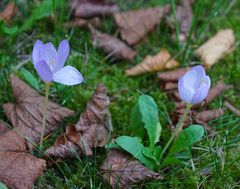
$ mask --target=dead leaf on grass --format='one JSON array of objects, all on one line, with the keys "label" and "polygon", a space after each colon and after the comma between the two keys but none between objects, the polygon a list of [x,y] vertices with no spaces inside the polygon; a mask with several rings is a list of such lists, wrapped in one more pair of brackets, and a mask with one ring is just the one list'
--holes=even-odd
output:
[{"label": "dead leaf on grass", "polygon": [[[192,1],[190,0],[182,0],[182,5],[178,6],[177,5],[176,12],[175,11],[176,15],[177,22],[179,25],[179,39],[181,42],[185,42],[186,41],[189,34],[192,21],[193,16],[191,4],[192,4]],[[175,29],[174,16],[171,16],[169,20],[168,21],[169,24],[173,31]]]},{"label": "dead leaf on grass", "polygon": [[[14,127],[18,127],[18,131],[27,139],[27,144],[30,149],[40,141],[40,138],[42,127],[44,97],[41,96],[34,90],[16,76],[12,75],[10,77],[10,82],[16,102],[14,103],[7,103],[3,105],[4,111],[7,117],[11,122]],[[65,118],[73,115],[74,112],[66,108],[60,106],[53,102],[49,101],[49,103],[46,123],[45,136],[49,134],[55,130],[64,119]]]},{"label": "dead leaf on grass", "polygon": [[90,23],[93,26],[98,27],[100,24],[100,19],[98,17],[94,17],[94,18],[89,19],[75,18],[74,20],[67,22],[64,23],[64,26],[67,27],[80,27],[80,28],[88,26]]},{"label": "dead leaf on grass", "polygon": [[233,103],[228,100],[227,99],[224,103],[225,107],[227,107],[231,112],[235,114],[239,117],[240,117],[240,109],[234,106]]},{"label": "dead leaf on grass", "polygon": [[108,155],[106,159],[101,167],[101,171],[103,174],[104,179],[108,182],[109,182],[113,189],[114,188],[129,188],[134,185],[138,183],[145,182],[153,180],[162,179],[163,177],[158,173],[149,170],[137,160],[136,160],[131,156],[127,153],[120,150],[115,149],[111,149],[108,153]]},{"label": "dead leaf on grass", "polygon": [[132,60],[136,54],[136,51],[135,51],[124,43],[124,42],[114,37],[103,33],[96,31],[94,32],[93,33],[93,42],[94,46],[95,46],[102,49],[111,56],[115,58],[116,59],[121,59]]},{"label": "dead leaf on grass", "polygon": [[18,9],[15,3],[12,2],[8,3],[8,4],[2,12],[0,12],[0,20],[3,20],[7,22],[17,13]]},{"label": "dead leaf on grass", "polygon": [[218,60],[222,58],[229,53],[234,49],[235,38],[233,30],[229,29],[223,29],[225,30],[220,30],[216,35],[211,38],[205,43],[198,48],[195,52],[196,55],[200,56],[200,57],[202,61],[203,65],[209,68],[215,64]]},{"label": "dead leaf on grass", "polygon": [[68,126],[65,134],[61,135],[57,140],[53,146],[46,150],[46,154],[57,158],[71,158],[77,155],[82,156],[89,156],[93,155],[93,148],[102,147],[108,143],[111,126],[111,116],[108,110],[108,107],[110,103],[107,93],[106,87],[102,84],[99,84],[91,100],[87,104],[86,110],[82,113],[78,122],[74,125]]},{"label": "dead leaf on grass", "polygon": [[179,78],[185,74],[185,73],[191,69],[191,67],[188,67],[184,68],[179,68],[174,70],[162,72],[160,73],[158,73],[158,77],[161,82],[178,82]]},{"label": "dead leaf on grass", "polygon": [[158,25],[164,16],[164,15],[170,11],[170,6],[168,5],[163,7],[150,8],[146,9],[136,10],[120,13],[115,13],[114,16],[115,21],[117,25],[120,29],[121,38],[125,41],[130,45],[134,45],[138,43],[151,31]]},{"label": "dead leaf on grass", "polygon": [[85,18],[99,17],[103,16],[107,16],[111,15],[119,10],[118,6],[113,2],[111,2],[104,0],[71,0],[70,3],[72,13],[74,17]]},{"label": "dead leaf on grass", "polygon": [[133,76],[141,74],[147,72],[154,72],[166,69],[170,69],[179,66],[179,63],[172,59],[170,54],[166,49],[162,49],[158,54],[154,56],[150,56],[148,55],[142,62],[138,64],[134,67],[129,69],[125,72],[127,76]]},{"label": "dead leaf on grass", "polygon": [[9,188],[20,189],[32,189],[35,181],[42,174],[44,169],[46,168],[46,164],[45,160],[37,158],[26,152],[26,147],[25,140],[13,129],[0,136],[0,180],[6,184]]}]

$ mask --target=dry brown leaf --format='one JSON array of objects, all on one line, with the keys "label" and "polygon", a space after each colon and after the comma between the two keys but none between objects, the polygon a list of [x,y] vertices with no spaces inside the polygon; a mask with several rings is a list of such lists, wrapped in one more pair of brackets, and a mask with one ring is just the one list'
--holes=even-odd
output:
[{"label": "dry brown leaf", "polygon": [[194,117],[195,122],[199,124],[206,124],[210,121],[218,118],[224,114],[224,113],[222,109],[217,109],[213,110],[205,110],[201,112],[196,113],[196,115]]},{"label": "dry brown leaf", "polygon": [[46,163],[45,160],[37,158],[26,152],[26,146],[25,141],[15,130],[11,130],[6,133],[0,136],[0,180],[6,184],[9,188],[20,189],[32,189],[35,181],[43,172],[46,167]]},{"label": "dry brown leaf", "polygon": [[[18,127],[18,129],[27,140],[27,144],[30,149],[40,141],[40,137],[42,129],[43,109],[44,101],[44,97],[40,96],[36,91],[31,88],[24,82],[16,76],[12,75],[10,77],[10,83],[12,87],[13,91],[13,96],[15,97],[16,103],[7,103],[3,105],[4,111],[9,120],[12,122],[13,127]],[[49,134],[55,130],[64,119],[65,118],[73,115],[74,112],[66,108],[64,108],[50,101],[49,102],[46,124],[45,136]]]},{"label": "dry brown leaf", "polygon": [[130,45],[134,45],[140,42],[146,35],[148,33],[154,29],[160,22],[165,14],[169,12],[170,11],[170,7],[168,4],[167,6],[161,7],[152,8],[137,10],[121,13],[115,13],[114,15],[115,21],[117,25],[120,29],[121,38],[125,41]]},{"label": "dry brown leaf", "polygon": [[103,164],[101,167],[104,179],[108,182],[109,182],[113,189],[114,188],[129,188],[134,185],[138,183],[145,182],[153,180],[162,179],[163,177],[159,174],[150,170],[149,170],[144,166],[137,160],[133,159],[129,154],[120,150],[115,149],[111,149],[108,153],[107,159],[103,162]]},{"label": "dry brown leaf", "polygon": [[223,29],[225,30],[221,30],[214,36],[205,43],[198,48],[195,52],[196,55],[200,56],[203,65],[209,68],[216,63],[219,59],[223,58],[226,54],[230,53],[233,49],[233,48],[235,41],[235,37],[233,31],[234,30],[228,29]]},{"label": "dry brown leaf", "polygon": [[170,69],[179,66],[179,63],[172,59],[170,54],[166,49],[162,49],[157,55],[153,56],[147,56],[142,62],[138,64],[134,67],[127,70],[125,71],[126,75],[131,76],[139,75],[140,74],[147,72],[154,72],[166,69]]},{"label": "dry brown leaf", "polygon": [[165,82],[166,83],[163,83],[161,88],[163,88],[161,89],[165,91],[169,91],[176,90],[178,87],[178,83],[176,82]]},{"label": "dry brown leaf", "polygon": [[8,4],[2,12],[0,12],[0,20],[8,21],[17,13],[18,9],[15,4],[15,3],[10,2],[9,4],[8,2]]},{"label": "dry brown leaf", "polygon": [[111,2],[104,0],[71,0],[70,3],[71,8],[73,16],[75,17],[86,18],[98,17],[111,15],[119,10],[118,6],[113,2]]},{"label": "dry brown leaf", "polygon": [[235,107],[232,102],[231,102],[228,100],[227,99],[224,103],[224,104],[228,109],[239,117],[240,117],[240,109]]},{"label": "dry brown leaf", "polygon": [[115,58],[116,59],[121,59],[132,60],[136,54],[136,51],[129,47],[122,41],[114,37],[107,34],[102,33],[95,31],[93,34],[93,44],[97,47],[102,49],[111,56]]},{"label": "dry brown leaf", "polygon": [[97,17],[93,17],[95,18],[88,19],[76,18],[72,21],[66,22],[64,24],[65,27],[80,27],[80,28],[88,26],[90,23],[91,25],[96,27],[100,25],[100,19]]},{"label": "dry brown leaf", "polygon": [[5,133],[9,131],[10,129],[4,122],[0,121],[0,136]]},{"label": "dry brown leaf", "polygon": [[106,88],[103,84],[99,84],[91,100],[88,102],[86,110],[82,113],[79,120],[76,125],[72,125],[67,128],[66,133],[58,138],[54,145],[47,150],[46,154],[54,157],[67,158],[71,158],[77,155],[81,156],[85,155],[86,156],[91,156],[93,153],[93,148],[98,147],[102,147],[107,144],[109,138],[109,134],[111,127],[111,116],[108,110],[108,107],[110,102],[108,97]]},{"label": "dry brown leaf", "polygon": [[[179,39],[181,42],[185,42],[188,36],[190,29],[193,15],[191,5],[192,1],[190,0],[182,0],[182,4],[181,6],[177,6],[176,11],[176,16],[177,22],[179,25]],[[174,16],[171,16],[169,20],[169,24],[172,29],[174,30],[175,28],[174,20]]]},{"label": "dry brown leaf", "polygon": [[169,82],[178,82],[179,78],[185,74],[185,73],[191,69],[190,67],[185,67],[187,68],[179,68],[174,70],[162,72],[163,73],[158,73],[158,77],[160,81]]}]

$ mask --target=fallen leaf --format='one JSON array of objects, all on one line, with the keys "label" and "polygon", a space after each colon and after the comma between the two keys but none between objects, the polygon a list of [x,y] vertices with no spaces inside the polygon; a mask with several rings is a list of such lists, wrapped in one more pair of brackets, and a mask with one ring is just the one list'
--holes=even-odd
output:
[{"label": "fallen leaf", "polygon": [[162,72],[160,73],[158,73],[158,77],[160,81],[167,82],[178,82],[179,78],[185,74],[185,73],[191,69],[191,67],[187,67],[185,68],[179,68],[174,70]]},{"label": "fallen leaf", "polygon": [[18,9],[19,8],[17,8],[15,3],[10,2],[9,4],[8,2],[8,4],[2,12],[0,12],[0,20],[3,20],[7,22],[8,21],[17,13]]},{"label": "fallen leaf", "polygon": [[199,124],[205,124],[212,120],[216,119],[223,115],[224,114],[223,110],[219,108],[220,109],[210,110],[206,110],[199,112],[198,111],[194,117],[195,122]]},{"label": "fallen leaf", "polygon": [[103,84],[99,84],[96,89],[91,100],[88,103],[85,111],[81,115],[79,121],[74,125],[68,126],[65,134],[60,136],[57,140],[53,146],[46,150],[46,154],[53,157],[59,158],[71,158],[77,155],[81,156],[86,155],[84,156],[89,156],[93,155],[93,148],[102,147],[108,143],[111,126],[111,116],[108,110],[108,107],[110,103],[107,93],[106,87]]},{"label": "fallen leaf", "polygon": [[[27,139],[27,144],[30,149],[40,141],[40,137],[42,129],[43,109],[44,101],[44,97],[40,96],[36,91],[31,88],[24,82],[16,76],[12,75],[10,77],[10,83],[12,87],[13,91],[13,96],[15,97],[16,103],[7,103],[2,106],[7,117],[12,123],[13,127],[18,127],[18,131]],[[49,102],[46,124],[45,136],[49,134],[55,130],[64,119],[65,118],[73,115],[74,112],[66,108],[64,108],[50,101]]]},{"label": "fallen leaf", "polygon": [[122,41],[114,37],[107,34],[102,33],[97,31],[96,30],[93,34],[93,42],[94,46],[95,46],[102,49],[107,53],[109,53],[109,56],[111,56],[115,58],[116,59],[121,59],[132,60],[136,54],[136,51],[129,47]]},{"label": "fallen leaf", "polygon": [[104,0],[71,0],[70,3],[71,8],[73,16],[75,17],[86,18],[99,17],[103,16],[107,16],[111,15],[119,10],[118,6],[113,2],[111,2]]},{"label": "fallen leaf", "polygon": [[209,68],[215,64],[218,60],[222,58],[229,53],[235,48],[233,48],[235,41],[235,37],[233,31],[234,30],[228,29],[223,29],[225,30],[221,30],[214,36],[205,43],[198,48],[195,52],[196,55],[200,56],[203,65]]},{"label": "fallen leaf", "polygon": [[0,121],[0,136],[5,133],[9,131],[11,129],[7,126],[6,125],[4,122]]},{"label": "fallen leaf", "polygon": [[239,117],[240,117],[240,109],[237,108],[232,104],[233,103],[228,100],[227,99],[224,103],[224,104],[228,109]]},{"label": "fallen leaf", "polygon": [[152,180],[163,179],[163,178],[160,174],[147,169],[146,167],[141,164],[138,160],[136,160],[131,156],[127,153],[120,150],[115,149],[111,149],[108,153],[106,160],[104,161],[102,166],[101,167],[101,171],[103,174],[104,179],[113,187],[111,188],[129,188],[134,185],[138,183],[150,181]]},{"label": "fallen leaf", "polygon": [[154,29],[160,22],[165,14],[169,12],[170,11],[170,7],[168,4],[167,6],[161,7],[152,8],[137,10],[121,13],[115,13],[114,16],[115,21],[117,25],[120,29],[121,38],[125,41],[130,45],[134,45],[140,42],[146,35],[148,33]]},{"label": "fallen leaf", "polygon": [[[185,42],[186,41],[189,34],[192,21],[193,15],[191,5],[192,1],[190,0],[182,0],[182,5],[178,6],[177,6],[175,14],[176,14],[176,18],[177,22],[179,25],[179,39],[181,42]],[[169,24],[173,31],[175,28],[174,16],[172,15],[168,21]]]},{"label": "fallen leaf", "polygon": [[162,88],[163,91],[169,91],[176,90],[178,87],[178,83],[176,82],[167,82],[163,83],[161,88]]},{"label": "fallen leaf", "polygon": [[170,69],[179,66],[179,63],[172,59],[170,54],[166,49],[162,49],[157,55],[153,56],[148,56],[140,63],[134,67],[129,69],[125,72],[127,76],[133,76],[141,74],[146,72],[150,72],[159,71],[165,69]]},{"label": "fallen leaf", "polygon": [[15,130],[11,130],[6,133],[0,136],[0,180],[6,184],[9,188],[20,189],[32,189],[35,181],[43,172],[46,167],[46,163],[45,160],[37,158],[26,152],[26,146],[25,141]]},{"label": "fallen leaf", "polygon": [[79,27],[81,28],[89,25],[90,23],[92,26],[96,26],[95,27],[100,25],[100,19],[97,17],[93,17],[95,18],[88,19],[76,18],[72,21],[66,22],[64,24],[65,27]]}]

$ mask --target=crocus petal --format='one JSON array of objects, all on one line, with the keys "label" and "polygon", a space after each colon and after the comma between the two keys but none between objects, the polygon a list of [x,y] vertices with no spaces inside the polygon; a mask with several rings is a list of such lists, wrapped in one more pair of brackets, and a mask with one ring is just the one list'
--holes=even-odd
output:
[{"label": "crocus petal", "polygon": [[58,53],[58,61],[57,63],[54,71],[56,72],[57,71],[63,67],[69,54],[69,44],[68,40],[62,40],[60,44],[59,45],[57,55]]},{"label": "crocus petal", "polygon": [[207,76],[206,76],[202,79],[204,80],[201,84],[199,88],[195,91],[195,93],[192,98],[191,104],[197,104],[201,102],[207,97],[209,89],[210,89],[210,78]]},{"label": "crocus petal", "polygon": [[198,66],[194,66],[191,70],[195,70],[197,74],[198,79],[199,78],[202,78],[206,76],[206,73],[204,69],[201,65],[196,65]]},{"label": "crocus petal", "polygon": [[58,60],[57,53],[57,52],[54,46],[51,42],[44,44],[42,48],[40,54],[42,55],[40,55],[43,61],[44,59],[45,61],[49,66],[52,71],[53,71],[56,65]]},{"label": "crocus petal", "polygon": [[60,70],[54,73],[53,78],[54,81],[65,85],[75,85],[81,83],[83,81],[83,77],[79,71],[75,68],[71,66],[67,66],[60,69]]},{"label": "crocus petal", "polygon": [[185,85],[184,81],[184,77],[181,77],[179,80],[178,85],[178,89],[180,97],[184,102],[191,103],[192,99],[193,96],[195,92],[194,89],[186,85]]},{"label": "crocus petal", "polygon": [[34,45],[32,53],[32,60],[34,65],[36,65],[36,64],[38,61],[43,60],[40,56],[40,52],[43,45],[42,41],[38,40],[37,41]]},{"label": "crocus petal", "polygon": [[40,61],[35,64],[35,68],[38,74],[43,81],[47,82],[51,82],[53,78],[53,74],[47,63],[43,60]]},{"label": "crocus petal", "polygon": [[190,70],[184,75],[183,79],[185,86],[188,86],[194,89],[197,89],[200,85],[200,78],[198,78],[198,75],[196,71],[191,69],[192,70]]}]

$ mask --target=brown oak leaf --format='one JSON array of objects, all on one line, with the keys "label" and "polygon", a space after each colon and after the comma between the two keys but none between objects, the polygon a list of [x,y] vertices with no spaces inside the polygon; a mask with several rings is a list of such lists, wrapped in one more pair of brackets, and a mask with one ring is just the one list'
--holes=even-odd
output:
[{"label": "brown oak leaf", "polygon": [[154,56],[150,56],[148,55],[142,62],[131,68],[125,71],[126,75],[131,76],[133,76],[141,74],[147,72],[154,72],[159,71],[165,69],[170,69],[179,66],[179,63],[172,59],[170,54],[166,49],[162,49],[158,54]]},{"label": "brown oak leaf", "polygon": [[14,4],[16,3],[11,2],[9,3],[8,4],[2,12],[0,12],[0,21],[1,19],[7,22],[8,21],[17,13],[18,9],[16,5]]},{"label": "brown oak leaf", "polygon": [[4,122],[0,121],[0,136],[5,133],[8,132],[11,128],[7,126],[6,125]]},{"label": "brown oak leaf", "polygon": [[230,53],[234,48],[235,38],[233,31],[234,30],[228,29],[223,29],[225,30],[220,30],[216,35],[211,38],[197,49],[195,52],[196,55],[200,56],[201,59],[204,66],[205,66],[208,68],[212,67],[218,60],[222,58],[226,55]]},{"label": "brown oak leaf", "polygon": [[96,31],[94,32],[93,33],[93,44],[97,47],[103,49],[107,54],[108,52],[110,57],[111,56],[115,58],[116,59],[121,59],[132,60],[136,54],[136,51],[135,51],[124,43],[124,42],[114,37],[103,33]]},{"label": "brown oak leaf", "polygon": [[118,6],[113,2],[111,2],[104,0],[71,0],[70,3],[71,8],[73,16],[75,17],[86,18],[98,17],[111,15],[119,10]]},{"label": "brown oak leaf", "polygon": [[46,163],[45,160],[37,158],[26,152],[26,148],[25,139],[20,136],[17,129],[15,130],[13,129],[0,136],[0,180],[6,184],[9,188],[18,189],[32,189],[35,181],[43,172],[46,167]]},{"label": "brown oak leaf", "polygon": [[82,113],[79,120],[75,125],[71,125],[66,128],[66,133],[60,136],[57,140],[53,146],[46,150],[46,154],[58,158],[71,158],[77,155],[81,156],[85,155],[86,156],[91,156],[93,153],[93,148],[102,147],[107,144],[109,138],[109,134],[111,127],[111,116],[108,110],[108,107],[110,103],[107,93],[106,87],[102,84],[99,84],[96,89],[91,100],[87,104],[86,110]]},{"label": "brown oak leaf", "polygon": [[134,185],[138,183],[145,182],[153,180],[162,179],[163,177],[158,173],[149,170],[137,160],[136,160],[131,156],[127,153],[120,150],[115,149],[111,149],[108,153],[106,160],[104,161],[102,166],[101,167],[101,171],[103,174],[104,179],[113,187],[111,188],[129,188]]},{"label": "brown oak leaf", "polygon": [[[42,129],[43,109],[44,101],[44,97],[41,96],[34,90],[16,76],[12,75],[10,77],[10,83],[12,87],[13,91],[13,95],[16,101],[15,103],[7,103],[3,105],[4,111],[9,120],[12,122],[13,127],[18,127],[18,129],[27,140],[27,144],[30,149],[40,141],[40,137]],[[66,108],[60,106],[53,102],[49,101],[46,124],[45,136],[49,134],[55,130],[64,119],[65,118],[73,115],[74,112]]]},{"label": "brown oak leaf", "polygon": [[137,10],[121,13],[115,13],[114,16],[115,21],[117,25],[120,29],[121,38],[125,41],[130,45],[134,45],[140,42],[146,35],[148,33],[154,29],[160,22],[165,14],[169,12],[170,11],[170,7],[168,4],[167,6],[161,7],[152,8]]}]

